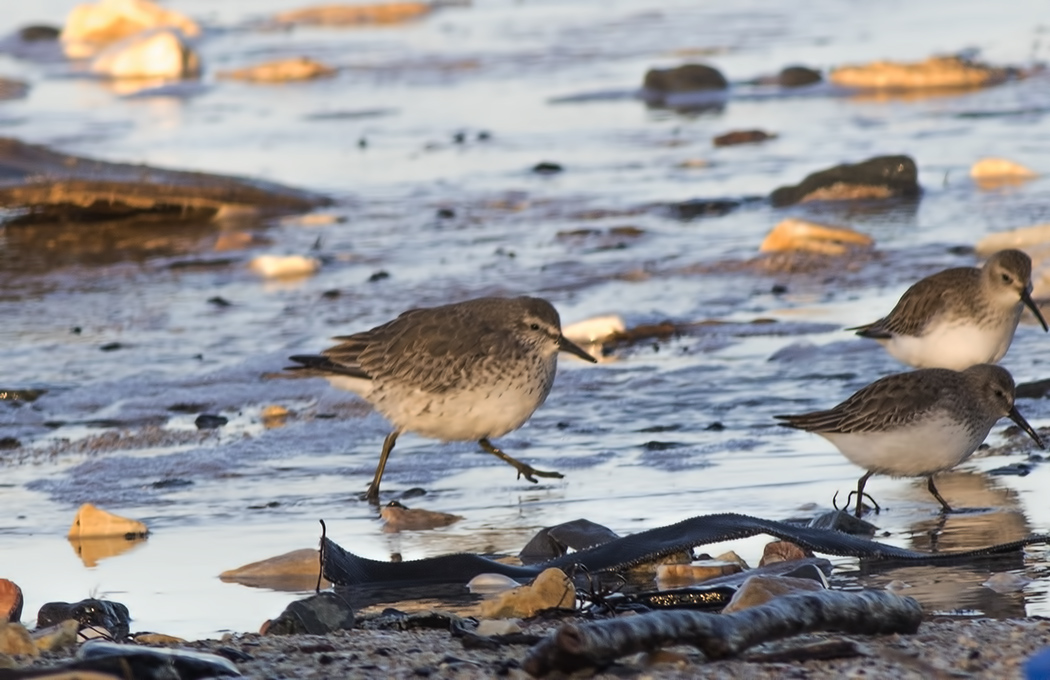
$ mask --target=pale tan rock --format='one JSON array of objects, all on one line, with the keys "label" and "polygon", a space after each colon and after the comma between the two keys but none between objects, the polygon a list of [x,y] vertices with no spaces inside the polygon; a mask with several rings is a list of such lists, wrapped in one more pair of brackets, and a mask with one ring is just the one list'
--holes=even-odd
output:
[{"label": "pale tan rock", "polygon": [[384,521],[383,532],[388,533],[396,533],[401,531],[420,530],[428,530],[448,526],[462,519],[462,516],[416,508],[408,508],[398,502],[394,501],[380,509],[380,516]]},{"label": "pale tan rock", "polygon": [[261,414],[263,421],[264,427],[268,429],[274,429],[282,427],[286,424],[290,411],[285,407],[278,405],[269,405],[264,408]]},{"label": "pale tan rock", "polygon": [[0,579],[0,622],[7,621],[16,622],[20,620],[24,602],[22,592],[18,585],[7,579]]},{"label": "pale tan rock", "polygon": [[43,652],[58,651],[75,647],[78,643],[79,623],[75,620],[69,619],[52,626],[34,631],[31,635],[33,641],[38,651]]},{"label": "pale tan rock", "polygon": [[195,52],[176,31],[169,29],[156,29],[135,34],[102,50],[92,61],[90,69],[93,73],[116,79],[143,79],[160,78],[177,79],[195,76],[200,72],[199,58]]},{"label": "pale tan rock", "polygon": [[12,669],[18,667],[18,663],[10,656],[4,653],[0,653],[0,669]]},{"label": "pale tan rock", "polygon": [[735,562],[716,560],[703,560],[688,564],[660,565],[657,569],[657,581],[660,589],[668,589],[697,583],[722,576],[734,574],[743,571],[741,565]]},{"label": "pale tan rock", "polygon": [[158,633],[139,633],[134,636],[134,640],[136,644],[149,645],[177,645],[186,644],[187,640],[174,636]]},{"label": "pale tan rock", "polygon": [[780,562],[805,559],[813,556],[810,552],[789,541],[778,540],[766,544],[759,565],[761,567]]},{"label": "pale tan rock", "polygon": [[337,73],[337,69],[311,59],[307,57],[295,57],[291,58],[276,60],[239,69],[227,71],[221,71],[217,74],[220,78],[260,83],[275,83],[307,80],[330,77]]},{"label": "pale tan rock", "polygon": [[681,652],[671,650],[661,649],[651,652],[645,653],[643,663],[648,666],[663,665],[674,665],[683,666],[690,663],[689,656]]},{"label": "pale tan rock", "polygon": [[0,622],[0,653],[12,656],[29,656],[34,657],[40,655],[27,629],[19,623]]},{"label": "pale tan rock", "polygon": [[[310,548],[295,550],[270,558],[247,564],[240,567],[222,572],[219,576],[220,580],[256,587],[266,587],[274,590],[289,591],[314,589],[319,571],[319,550]],[[320,587],[325,588],[331,585],[323,578]]]},{"label": "pale tan rock", "polygon": [[836,85],[853,88],[898,90],[966,88],[979,87],[1001,82],[1007,78],[1006,70],[964,60],[954,56],[944,57],[933,57],[921,62],[910,62],[876,61],[868,64],[835,68],[829,75],[829,80]]},{"label": "pale tan rock", "polygon": [[978,160],[970,169],[970,176],[975,179],[1002,177],[1033,178],[1039,176],[1036,172],[1016,162],[1001,158],[989,157]]},{"label": "pale tan rock", "polygon": [[988,235],[978,241],[975,247],[976,252],[983,257],[987,257],[1001,250],[1014,248],[1028,251],[1031,247],[1050,244],[1050,223],[1019,228]]},{"label": "pale tan rock", "polygon": [[746,561],[735,552],[731,550],[716,556],[715,559],[717,560],[739,564],[744,571],[749,570],[750,568]]},{"label": "pale tan rock", "polygon": [[482,636],[505,635],[519,633],[523,632],[519,621],[512,619],[501,620],[497,619],[483,619],[479,623],[475,633]]},{"label": "pale tan rock", "polygon": [[1034,580],[1023,574],[1008,572],[1001,572],[992,575],[989,579],[985,581],[982,585],[998,593],[1007,593],[1018,592],[1022,590]]},{"label": "pale tan rock", "polygon": [[142,536],[148,535],[148,528],[141,522],[119,516],[101,509],[89,503],[85,503],[79,509],[68,534],[68,538],[88,538]]},{"label": "pale tan rock", "polygon": [[575,588],[571,580],[559,569],[551,568],[542,572],[532,583],[500,594],[490,600],[482,601],[479,606],[481,618],[489,619],[522,618],[530,617],[543,610],[554,608],[572,608],[575,604]]},{"label": "pale tan rock", "polygon": [[570,324],[564,328],[562,332],[565,337],[579,344],[595,344],[603,342],[618,334],[626,332],[626,328],[623,318],[617,314],[594,317]]},{"label": "pale tan rock", "polygon": [[819,591],[824,589],[822,584],[813,580],[778,576],[757,575],[747,578],[722,611],[725,614],[745,609],[763,604],[777,597],[794,593]]},{"label": "pale tan rock", "polygon": [[820,224],[796,218],[789,218],[780,222],[766,236],[759,248],[761,252],[802,251],[833,255],[843,255],[851,249],[870,248],[875,242],[868,236],[846,228]]},{"label": "pale tan rock", "polygon": [[286,256],[262,255],[253,259],[250,264],[250,268],[257,273],[267,278],[292,278],[308,276],[317,272],[320,268],[320,261],[315,258],[297,255]]},{"label": "pale tan rock", "polygon": [[345,25],[398,23],[422,17],[431,11],[432,7],[429,3],[419,2],[391,2],[371,4],[337,4],[313,6],[301,9],[284,12],[274,17],[277,23],[339,26]]},{"label": "pale tan rock", "polygon": [[70,13],[60,35],[64,51],[69,58],[83,58],[93,56],[106,46],[147,30],[166,27],[176,29],[191,38],[201,34],[200,27],[195,21],[177,12],[163,8],[148,0],[101,0],[97,3],[77,5]]},{"label": "pale tan rock", "polygon": [[280,224],[289,226],[310,227],[327,226],[347,221],[346,217],[335,213],[321,212],[315,212],[302,215],[296,215],[285,217],[280,220]]}]

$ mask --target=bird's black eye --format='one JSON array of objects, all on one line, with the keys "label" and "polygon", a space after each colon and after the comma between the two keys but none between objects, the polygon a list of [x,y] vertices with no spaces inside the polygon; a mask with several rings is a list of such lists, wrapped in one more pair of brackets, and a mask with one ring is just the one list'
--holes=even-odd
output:
[{"label": "bird's black eye", "polygon": [[1012,283],[1012,279],[1010,275],[1006,274],[1001,274],[1003,282],[1008,284]]},{"label": "bird's black eye", "polygon": [[530,326],[531,330],[537,331],[540,330],[540,325],[536,323],[532,323]]}]

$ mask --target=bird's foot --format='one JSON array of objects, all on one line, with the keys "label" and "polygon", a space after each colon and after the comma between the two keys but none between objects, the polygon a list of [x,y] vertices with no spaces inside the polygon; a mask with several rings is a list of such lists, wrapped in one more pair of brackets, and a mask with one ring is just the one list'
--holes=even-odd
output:
[{"label": "bird's foot", "polygon": [[538,470],[526,464],[520,462],[514,466],[518,473],[518,479],[524,478],[533,483],[539,483],[535,477],[551,478],[563,478],[564,475],[555,471],[546,471]]},{"label": "bird's foot", "polygon": [[[854,516],[858,518],[862,516],[864,507],[862,502],[865,498],[870,502],[875,513],[879,514],[882,509],[880,505],[868,493],[864,492],[858,501]],[[852,490],[848,495],[842,510],[847,511],[852,503],[852,499],[857,495],[857,490]],[[833,497],[833,506],[836,511],[840,510],[837,504],[837,499],[838,491]]]}]

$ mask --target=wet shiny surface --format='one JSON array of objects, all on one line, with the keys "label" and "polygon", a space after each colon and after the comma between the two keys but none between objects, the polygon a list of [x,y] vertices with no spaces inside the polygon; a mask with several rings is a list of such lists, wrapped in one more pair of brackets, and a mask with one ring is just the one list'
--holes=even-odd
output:
[{"label": "wet shiny surface", "polygon": [[[67,65],[0,58],[0,75],[30,81],[28,98],[0,103],[0,134],[95,158],[258,177],[330,194],[339,201],[326,221],[0,225],[0,389],[47,389],[34,403],[0,400],[0,437],[17,437],[25,446],[0,453],[0,574],[24,588],[27,620],[44,601],[106,595],[130,606],[134,628],[192,637],[254,628],[282,610],[290,595],[221,583],[218,572],[315,543],[322,517],[335,541],[359,554],[410,558],[452,551],[515,552],[541,527],[583,516],[625,533],[727,509],[777,519],[820,511],[861,475],[821,438],[776,427],[771,415],[829,407],[876,378],[901,369],[878,347],[839,329],[881,317],[911,282],[938,269],[976,262],[962,250],[989,232],[1048,221],[1050,185],[1046,179],[988,192],[967,178],[968,166],[984,155],[1003,156],[1043,171],[1050,147],[1050,89],[1045,76],[974,93],[927,97],[776,96],[739,85],[721,106],[703,111],[656,110],[631,97],[647,68],[701,59],[739,83],[798,62],[817,67],[887,57],[913,59],[978,45],[993,63],[1026,63],[1037,35],[1035,1],[1004,12],[996,3],[894,3],[889,9],[822,2],[792,14],[773,1],[723,7],[692,2],[478,2],[399,27],[257,31],[252,22],[288,4],[173,0],[167,5],[201,19],[209,29],[199,46],[207,73],[201,81],[133,95],[73,74]],[[370,328],[407,308],[491,294],[533,294],[550,298],[566,323],[613,312],[628,322],[777,319],[774,324],[735,323],[618,351],[597,367],[564,355],[553,393],[527,425],[498,442],[509,454],[567,477],[533,486],[471,444],[441,444],[409,435],[400,438],[384,477],[385,496],[422,486],[428,493],[405,504],[466,516],[460,523],[436,531],[387,534],[359,494],[369,482],[388,425],[363,402],[320,381],[274,378],[291,354],[318,351],[335,335]],[[940,519],[922,481],[873,477],[866,488],[888,510],[874,520],[898,545],[969,549],[1050,529],[1045,494],[1050,468],[1037,464],[1027,477],[989,476],[986,471],[1026,459],[1030,445],[1019,433],[1009,454],[973,458],[937,484],[952,505],[986,510]],[[659,205],[688,199],[760,196],[820,168],[885,153],[908,153],[919,165],[923,199],[901,204],[773,209],[759,200],[724,216],[678,221]],[[787,215],[844,225],[875,238],[876,254],[790,273],[751,262],[765,233]],[[1048,614],[1043,578],[1018,594],[1000,595],[980,586],[990,572],[979,568],[916,568],[862,578],[902,581],[936,611]],[[149,524],[152,537],[88,568],[64,537],[79,503],[89,502]],[[343,68],[332,80],[273,86],[216,81],[213,71],[301,53]],[[1047,378],[1050,340],[1027,314],[1003,363],[1019,382]],[[296,282],[263,281],[246,267],[259,254],[314,254],[325,261],[319,274]],[[1,32],[32,21],[58,23],[72,3],[49,0],[5,12]],[[757,126],[780,136],[760,145],[713,148],[712,136]],[[1050,424],[1050,405],[1022,399],[1018,407],[1036,429]],[[230,418],[222,430],[199,434],[192,422],[203,411]],[[1035,578],[1045,573],[1045,552],[1037,547],[1016,568]],[[266,428],[260,413],[273,403],[293,411],[283,427]],[[756,564],[765,540],[756,537],[730,546]],[[561,163],[565,172],[541,177],[528,170],[542,160]],[[1005,420],[988,440],[1002,445]]]}]

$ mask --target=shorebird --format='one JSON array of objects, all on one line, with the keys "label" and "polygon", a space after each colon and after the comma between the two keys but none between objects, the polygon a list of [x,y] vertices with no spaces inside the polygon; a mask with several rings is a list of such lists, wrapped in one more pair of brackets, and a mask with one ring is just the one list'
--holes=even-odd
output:
[{"label": "shorebird", "polygon": [[985,439],[995,422],[1007,416],[1026,432],[1041,448],[1045,448],[1042,440],[1014,406],[1015,384],[1008,370],[992,364],[980,364],[961,371],[946,369],[924,369],[887,376],[863,388],[834,408],[800,415],[777,415],[786,426],[818,434],[829,440],[852,463],[867,470],[858,482],[856,516],[860,517],[865,483],[874,473],[898,477],[926,477],[929,491],[940,503],[945,514],[953,510],[936,489],[933,479],[935,473],[951,469],[969,457]]},{"label": "shorebird", "polygon": [[857,331],[857,335],[877,340],[897,360],[916,368],[945,368],[960,370],[981,363],[996,363],[1005,355],[1011,343],[1024,305],[1031,310],[1046,331],[1050,329],[1031,297],[1031,260],[1024,252],[1011,249],[994,253],[981,268],[965,267],[947,269],[919,281],[906,291],[889,315],[870,324],[848,329]]},{"label": "shorebird", "polygon": [[526,479],[536,484],[536,477],[561,478],[561,473],[540,471],[511,457],[489,442],[522,426],[547,397],[555,377],[558,352],[568,352],[593,363],[597,360],[562,335],[559,314],[547,300],[530,297],[504,298],[489,297],[435,307],[410,309],[391,321],[367,331],[335,338],[341,342],[317,355],[301,355],[289,357],[300,365],[289,368],[328,377],[338,386],[357,392],[391,422],[394,428],[385,439],[377,469],[365,497],[372,503],[378,502],[380,481],[389,455],[399,434],[408,431],[445,441],[478,441],[483,449],[511,465]]}]

